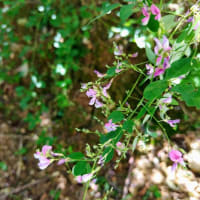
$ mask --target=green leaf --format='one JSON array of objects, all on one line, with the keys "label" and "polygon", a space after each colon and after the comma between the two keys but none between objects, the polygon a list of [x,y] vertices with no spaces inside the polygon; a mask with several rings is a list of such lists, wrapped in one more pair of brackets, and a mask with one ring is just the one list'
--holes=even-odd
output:
[{"label": "green leaf", "polygon": [[155,132],[151,132],[148,128],[147,126],[146,131],[146,133],[152,137],[155,138],[157,137],[157,133]]},{"label": "green leaf", "polygon": [[73,175],[76,176],[87,174],[91,172],[91,167],[89,163],[83,161],[79,161],[81,162],[76,163],[76,166],[75,164],[72,170]]},{"label": "green leaf", "polygon": [[182,98],[186,103],[189,106],[194,106],[198,108],[199,110],[200,108],[200,88],[195,88],[192,84],[188,83],[182,83],[178,85],[173,88],[172,87],[172,91],[174,91],[180,93]]},{"label": "green leaf", "polygon": [[100,138],[100,143],[102,144],[106,142],[111,139],[114,141],[115,139],[116,137],[116,139],[120,137],[123,132],[122,133],[121,128],[118,127],[117,130],[113,131],[110,132],[106,134],[102,134]]},{"label": "green leaf", "polygon": [[129,5],[125,5],[120,8],[120,17],[121,23],[123,23],[131,16],[133,12],[133,8],[134,4],[127,4]]},{"label": "green leaf", "polygon": [[109,147],[105,148],[105,149],[102,155],[105,159],[104,158],[105,163],[110,162],[108,161],[112,160],[114,153],[114,151],[112,147]]},{"label": "green leaf", "polygon": [[176,61],[171,64],[171,67],[166,70],[166,80],[170,80],[168,79],[179,77],[181,75],[183,75],[190,71],[192,67],[191,62],[191,58],[183,58],[181,59]]},{"label": "green leaf", "polygon": [[106,77],[108,78],[114,76],[116,73],[116,67],[112,67],[108,69],[106,73]]},{"label": "green leaf", "polygon": [[165,30],[169,32],[169,31],[177,25],[177,22],[175,20],[176,17],[173,15],[165,15],[167,16],[163,16],[162,19],[162,20],[164,24]]},{"label": "green leaf", "polygon": [[80,152],[74,152],[70,154],[69,153],[68,157],[74,160],[79,160],[84,158],[84,154],[83,154]]},{"label": "green leaf", "polygon": [[111,118],[113,123],[114,123],[122,121],[124,118],[124,116],[122,112],[118,111],[113,111],[108,118],[110,120]]},{"label": "green leaf", "polygon": [[106,2],[101,9],[101,13],[96,17],[89,22],[88,25],[98,19],[102,17],[110,12],[115,9],[121,6],[120,5],[119,3],[111,4],[107,2]]},{"label": "green leaf", "polygon": [[178,43],[176,40],[173,45],[173,50],[171,52],[171,57],[170,62],[173,63],[176,61],[180,60],[184,55],[187,57],[189,57],[191,53],[191,52],[190,48],[186,42],[185,44],[185,41],[180,42],[182,43]]},{"label": "green leaf", "polygon": [[119,7],[121,5],[118,3],[113,4],[107,3],[106,3],[102,9],[102,11],[100,15],[101,17],[106,14]]},{"label": "green leaf", "polygon": [[128,120],[124,122],[123,125],[123,129],[127,131],[128,133],[132,133],[134,124],[132,120]]},{"label": "green leaf", "polygon": [[164,91],[168,86],[168,82],[164,80],[160,80],[158,81],[150,83],[145,89],[144,92],[144,97],[149,100],[152,100],[159,97],[160,96],[161,96]]},{"label": "green leaf", "polygon": [[151,48],[149,48],[146,44],[145,50],[148,60],[153,64],[155,64],[156,57],[154,53]]},{"label": "green leaf", "polygon": [[154,32],[157,32],[159,28],[159,23],[156,19],[155,21],[155,15],[153,15],[151,14],[149,21],[147,25],[150,30]]}]

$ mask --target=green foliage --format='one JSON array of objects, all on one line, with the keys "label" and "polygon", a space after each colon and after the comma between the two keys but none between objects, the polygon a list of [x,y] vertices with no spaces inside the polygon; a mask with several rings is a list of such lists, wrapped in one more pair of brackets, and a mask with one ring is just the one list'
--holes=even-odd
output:
[{"label": "green foliage", "polygon": [[105,149],[102,154],[102,155],[105,159],[104,158],[105,163],[109,162],[111,159],[112,161],[112,159],[114,155],[114,149],[112,147],[109,147],[105,148]]},{"label": "green foliage", "polygon": [[120,17],[121,23],[123,23],[131,16],[133,12],[133,8],[134,4],[127,4],[129,5],[125,5],[120,8]]},{"label": "green foliage", "polygon": [[145,50],[148,60],[153,64],[155,64],[156,57],[154,53],[151,49],[152,48],[149,48],[146,44]]},{"label": "green foliage", "polygon": [[122,112],[116,110],[114,111],[110,114],[108,118],[110,120],[111,118],[113,123],[114,123],[122,121],[124,118],[124,116]]},{"label": "green foliage", "polygon": [[84,154],[83,154],[80,152],[74,152],[69,155],[67,156],[70,158],[74,160],[79,160],[83,158],[84,158]]},{"label": "green foliage", "polygon": [[150,30],[154,32],[157,32],[159,28],[159,23],[156,19],[155,21],[155,16],[151,14],[148,24],[149,25],[147,25]]},{"label": "green foliage", "polygon": [[134,125],[133,121],[129,120],[128,120],[124,122],[123,125],[123,129],[127,131],[128,133],[132,133]]},{"label": "green foliage", "polygon": [[76,176],[87,174],[91,172],[91,168],[89,164],[89,163],[81,161],[79,162],[77,162],[74,166],[72,170],[73,175]]},{"label": "green foliage", "polygon": [[184,83],[184,82],[174,87],[172,90],[179,93],[184,101],[185,101],[188,106],[194,106],[198,108],[199,110],[200,108],[200,87],[198,88],[197,88],[193,85],[189,83]]},{"label": "green foliage", "polygon": [[166,79],[168,80],[172,78],[178,77],[185,74],[191,70],[192,70],[192,67],[191,58],[183,58],[179,60],[172,63],[170,68],[166,71]]},{"label": "green foliage", "polygon": [[144,93],[144,97],[149,100],[153,100],[153,99],[157,98],[162,95],[162,94],[168,86],[168,85],[167,81],[163,80],[158,80],[160,81],[156,81],[151,83],[145,88]]}]

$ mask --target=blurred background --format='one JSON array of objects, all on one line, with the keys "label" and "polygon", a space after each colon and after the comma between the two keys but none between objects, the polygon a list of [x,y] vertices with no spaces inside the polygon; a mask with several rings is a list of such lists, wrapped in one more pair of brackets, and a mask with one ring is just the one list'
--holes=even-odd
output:
[{"label": "blurred background", "polygon": [[[144,28],[138,25],[142,17],[138,6],[134,7],[132,15],[127,17],[124,10],[125,20],[119,18],[119,3],[126,5],[130,1],[76,0],[0,0],[0,114],[0,200],[8,200],[80,200],[83,194],[83,186],[77,183],[72,175],[67,174],[65,166],[52,165],[43,171],[39,170],[33,155],[37,148],[41,148],[44,144],[53,145],[55,150],[67,154],[76,151],[84,151],[86,143],[94,144],[99,140],[95,135],[78,132],[75,128],[85,128],[93,130],[104,130],[94,118],[94,115],[101,116],[99,111],[88,105],[89,99],[85,94],[80,92],[81,83],[85,83],[96,79],[95,69],[103,73],[106,71],[106,65],[112,66],[114,61],[113,46],[113,41],[126,53],[132,54],[137,53],[138,56],[129,60],[132,64],[141,62],[145,59],[144,48],[145,40],[152,36],[141,34]],[[189,171],[179,170],[176,178],[173,177],[169,168],[168,155],[168,147],[160,136],[155,140],[139,143],[134,158],[130,152],[115,171],[114,166],[114,161],[103,168],[96,182],[91,183],[87,199],[131,199],[138,200],[157,199],[176,200],[180,199],[189,200],[200,199],[199,175],[200,171],[200,158],[199,113],[193,108],[188,109],[183,105],[177,108],[177,115],[185,117],[185,123],[180,125],[177,135],[171,130],[172,140],[187,151],[188,160],[190,167]],[[121,75],[113,84],[109,92],[115,101],[122,100],[125,95],[125,90],[135,81],[138,74],[132,70]],[[173,11],[182,12],[196,1],[167,1],[166,5]],[[137,88],[134,96],[138,98],[142,97],[142,88]],[[176,25],[176,18],[172,16],[171,21]],[[136,101],[132,100],[133,106]]]}]

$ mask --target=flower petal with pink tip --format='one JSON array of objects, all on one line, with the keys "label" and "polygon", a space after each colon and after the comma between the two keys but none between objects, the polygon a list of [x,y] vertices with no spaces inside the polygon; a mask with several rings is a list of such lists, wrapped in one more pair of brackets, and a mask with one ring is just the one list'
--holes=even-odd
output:
[{"label": "flower petal with pink tip", "polygon": [[153,4],[151,6],[151,11],[153,15],[157,15],[155,17],[156,20],[160,20],[161,19],[161,15],[160,10],[158,7]]}]

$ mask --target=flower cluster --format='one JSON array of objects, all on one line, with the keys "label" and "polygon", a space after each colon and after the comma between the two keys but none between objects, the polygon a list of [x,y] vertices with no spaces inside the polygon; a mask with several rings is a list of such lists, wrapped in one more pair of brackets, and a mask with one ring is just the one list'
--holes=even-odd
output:
[{"label": "flower cluster", "polygon": [[[150,17],[150,13],[148,11],[148,7],[146,6],[142,8],[142,12],[144,16],[145,16],[142,20],[143,25],[147,25],[149,21]],[[153,15],[155,15],[155,20],[160,20],[161,18],[161,14],[159,8],[153,4],[152,3],[150,10]]]},{"label": "flower cluster", "polygon": [[156,46],[154,48],[154,52],[156,55],[157,56],[156,61],[156,65],[155,72],[153,66],[149,65],[151,64],[146,64],[147,74],[151,76],[153,75],[155,77],[159,76],[163,74],[164,74],[165,70],[170,67],[170,55],[169,55],[171,48],[169,44],[169,41],[165,35],[163,37],[162,43],[158,38],[154,38],[155,43],[156,41]]},{"label": "flower cluster", "polygon": [[[107,92],[107,91],[111,86],[113,80],[111,78],[111,80],[108,84],[103,87],[96,88],[98,87],[94,86],[91,88],[90,88],[86,91],[86,95],[90,98],[91,98],[89,104],[89,105],[93,105],[97,108],[99,108],[103,106],[103,102],[101,101],[105,98],[108,98],[109,96]],[[96,73],[98,77],[103,77],[104,75],[97,71],[94,72]],[[82,89],[87,89],[87,85],[86,84],[82,84]]]},{"label": "flower cluster", "polygon": [[39,160],[39,161],[38,165],[41,170],[46,169],[54,160],[58,160],[58,165],[64,164],[67,160],[63,158],[58,158],[56,159],[53,157],[57,156],[55,157],[59,156],[63,156],[62,154],[58,153],[54,153],[52,150],[52,146],[46,145],[43,146],[41,151],[37,150],[35,154],[34,155],[35,158]]},{"label": "flower cluster", "polygon": [[109,120],[105,125],[105,129],[109,132],[114,131],[117,129],[118,125],[116,125],[116,124],[111,121],[113,120]]}]

